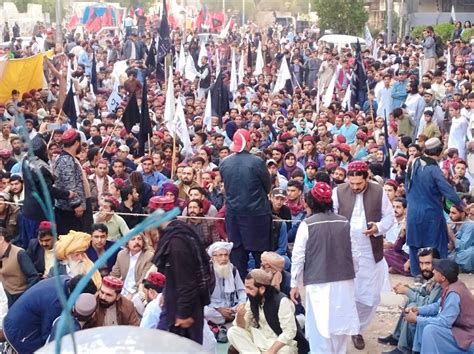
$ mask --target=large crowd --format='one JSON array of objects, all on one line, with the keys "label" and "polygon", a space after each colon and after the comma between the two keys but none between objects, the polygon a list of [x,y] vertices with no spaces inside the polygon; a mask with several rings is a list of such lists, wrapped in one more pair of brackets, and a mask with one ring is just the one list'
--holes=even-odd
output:
[{"label": "large crowd", "polygon": [[[4,26],[3,39],[12,43],[6,55],[20,59],[50,51],[55,53],[44,57],[45,85],[23,93],[11,86],[11,97],[0,105],[0,293],[1,339],[7,352],[31,353],[57,337],[62,311],[56,276],[60,278],[66,298],[100,257],[152,213],[180,209],[178,218],[134,235],[97,269],[77,300],[71,314],[75,330],[124,324],[165,330],[198,342],[206,351],[215,352],[217,343],[229,343],[229,353],[346,353],[349,343],[361,351],[366,345],[363,334],[373,321],[384,290],[407,296],[407,300],[394,331],[377,341],[395,346],[389,353],[474,353],[474,297],[458,275],[474,271],[474,38],[462,41],[463,31],[471,28],[470,22],[458,23],[449,43],[442,42],[429,25],[420,38],[404,38],[389,44],[381,33],[368,46],[336,45],[319,41],[315,32],[276,25],[260,28],[254,24],[229,29],[225,36],[198,37],[197,31],[174,28],[170,34],[171,47],[166,59],[165,80],[158,74],[161,57],[157,56],[158,29],[141,14],[137,30],[133,17],[127,16],[123,35],[63,32],[64,42],[59,43],[53,30],[38,22],[29,43],[22,43],[19,26]],[[133,104],[152,123],[149,136],[142,138],[143,124],[133,120]],[[407,276],[406,282],[390,286],[389,273]],[[175,130],[181,108],[186,126]],[[68,103],[68,94],[73,94],[74,116]],[[290,75],[281,82],[285,65]],[[186,71],[193,66],[193,82]],[[357,81],[363,71],[367,82]]]}]

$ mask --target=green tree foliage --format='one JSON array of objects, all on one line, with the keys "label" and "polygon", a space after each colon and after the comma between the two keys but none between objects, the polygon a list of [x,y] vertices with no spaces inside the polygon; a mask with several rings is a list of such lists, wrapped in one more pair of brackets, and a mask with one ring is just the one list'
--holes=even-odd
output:
[{"label": "green tree foliage", "polygon": [[469,42],[472,36],[473,38],[474,34],[474,28],[469,28],[471,29],[464,30],[461,37],[464,42]]},{"label": "green tree foliage", "polygon": [[410,34],[412,38],[418,38],[422,39],[423,37],[423,31],[426,27],[426,25],[420,25],[413,27]]},{"label": "green tree foliage", "polygon": [[368,13],[365,8],[365,0],[313,0],[313,9],[318,13],[319,21],[319,26],[323,29],[329,29],[338,34],[357,35],[362,35],[364,27],[368,19]]},{"label": "green tree foliage", "polygon": [[448,23],[442,23],[435,26],[434,27],[435,33],[438,37],[439,35],[443,41],[444,42],[448,42],[446,41],[451,40],[454,30],[455,27],[454,24]]}]

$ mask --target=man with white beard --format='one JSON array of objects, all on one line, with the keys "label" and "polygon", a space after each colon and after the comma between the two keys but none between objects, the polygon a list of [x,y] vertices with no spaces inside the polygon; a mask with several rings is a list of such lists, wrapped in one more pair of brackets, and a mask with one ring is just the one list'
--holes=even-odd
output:
[{"label": "man with white beard", "polygon": [[[91,235],[83,232],[71,231],[65,235],[60,235],[54,247],[56,258],[60,261],[59,268],[59,275],[66,275],[73,277],[77,275],[86,274],[93,266],[93,262],[88,257],[86,253],[91,240]],[[97,288],[100,288],[102,280],[100,273],[96,271],[93,276],[92,279]],[[54,275],[54,268],[51,268],[50,275]]]},{"label": "man with white beard", "polygon": [[211,296],[211,303],[204,308],[204,313],[205,319],[213,324],[214,329],[217,334],[217,338],[218,342],[227,342],[227,339],[225,323],[232,322],[235,316],[235,310],[238,305],[246,302],[246,295],[244,285],[237,269],[230,261],[230,254],[233,246],[233,242],[226,242],[218,241],[209,246],[208,253],[212,260],[213,268],[215,276],[215,286]]}]

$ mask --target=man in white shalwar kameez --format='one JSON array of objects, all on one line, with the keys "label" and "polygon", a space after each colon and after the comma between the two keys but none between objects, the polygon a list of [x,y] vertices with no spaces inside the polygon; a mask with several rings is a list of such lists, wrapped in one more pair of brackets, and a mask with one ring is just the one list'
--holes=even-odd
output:
[{"label": "man in white shalwar kameez", "polygon": [[360,324],[359,335],[351,336],[355,347],[360,350],[365,349],[365,343],[361,333],[367,328],[374,317],[381,300],[381,291],[390,291],[388,276],[388,266],[383,256],[383,236],[391,227],[395,220],[393,208],[381,185],[368,181],[368,167],[365,162],[355,161],[348,165],[348,183],[341,184],[333,192],[333,199],[335,212],[346,217],[350,222],[350,231],[351,237],[355,242],[359,256],[359,262],[355,280],[355,295]]},{"label": "man in white shalwar kameez", "polygon": [[347,340],[349,335],[359,334],[359,322],[356,308],[354,282],[357,259],[355,247],[351,245],[350,224],[346,218],[333,213],[332,191],[330,186],[323,182],[317,182],[307,195],[306,201],[312,212],[311,216],[303,221],[298,228],[292,255],[291,298],[296,303],[299,297],[297,283],[299,276],[303,274],[303,283],[305,287],[306,313],[306,334],[309,340],[311,353],[336,353],[345,354],[347,350]]}]

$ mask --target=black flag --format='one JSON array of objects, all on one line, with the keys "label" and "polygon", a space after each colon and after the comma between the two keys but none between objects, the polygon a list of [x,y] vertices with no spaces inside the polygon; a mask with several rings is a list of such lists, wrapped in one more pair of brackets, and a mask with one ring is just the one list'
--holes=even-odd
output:
[{"label": "black flag", "polygon": [[77,129],[77,115],[75,103],[74,98],[75,94],[74,94],[72,85],[71,85],[66,96],[65,100],[64,100],[62,109],[63,111],[69,119],[70,125]]},{"label": "black flag", "polygon": [[156,48],[156,42],[154,37],[148,51],[147,58],[145,62],[145,64],[147,68],[149,71],[147,72],[151,72],[150,68],[151,69],[155,69],[156,67],[156,57],[157,53]]},{"label": "black flag", "polygon": [[357,40],[356,49],[356,59],[354,67],[351,78],[350,87],[351,91],[350,106],[352,110],[356,104],[362,107],[364,103],[367,98],[367,78],[362,58],[360,44]]},{"label": "black flag", "polygon": [[135,92],[131,95],[131,96],[128,102],[123,115],[122,121],[127,132],[130,133],[133,126],[138,123],[140,122],[140,114]]},{"label": "black flag", "polygon": [[[147,97],[147,84],[145,80],[142,92],[141,110],[140,119],[140,130],[138,138],[139,142],[139,156],[143,156],[145,152],[145,144],[149,136],[152,132],[152,128],[150,119],[148,102]],[[149,151],[151,154],[151,147],[149,147]]]},{"label": "black flag", "polygon": [[251,44],[250,39],[248,44],[247,59],[247,66],[251,69],[253,74],[253,62],[251,48]]},{"label": "black flag", "polygon": [[223,83],[222,70],[219,73],[213,86],[211,89],[211,96],[212,116],[220,117],[219,118],[220,121],[222,117],[229,109],[229,88]]},{"label": "black flag", "polygon": [[388,125],[387,118],[387,113],[384,109],[384,123],[385,149],[385,156],[383,165],[384,175],[385,178],[388,179],[390,178],[391,160],[391,156],[390,151],[391,147],[389,141]]},{"label": "black flag", "polygon": [[95,50],[93,53],[92,65],[91,72],[91,82],[93,93],[96,94],[98,93],[97,74],[97,67],[96,63]]},{"label": "black flag", "polygon": [[167,16],[166,0],[163,0],[162,17],[159,30],[159,38],[157,56],[156,70],[156,74],[157,80],[162,82],[165,81],[165,56],[169,53],[170,47],[170,29],[168,21]]}]

